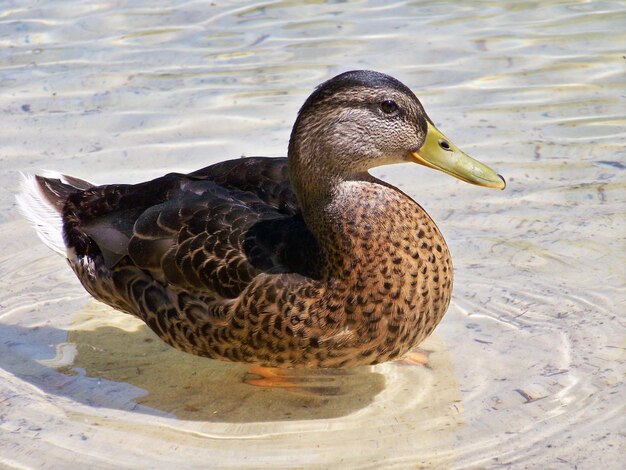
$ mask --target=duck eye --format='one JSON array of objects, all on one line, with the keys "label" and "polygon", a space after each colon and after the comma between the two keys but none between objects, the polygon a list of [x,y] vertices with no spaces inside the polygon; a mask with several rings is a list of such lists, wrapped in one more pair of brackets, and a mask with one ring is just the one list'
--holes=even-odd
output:
[{"label": "duck eye", "polygon": [[380,107],[382,111],[386,114],[391,114],[397,111],[398,109],[398,105],[392,100],[386,100],[382,102],[381,101]]}]

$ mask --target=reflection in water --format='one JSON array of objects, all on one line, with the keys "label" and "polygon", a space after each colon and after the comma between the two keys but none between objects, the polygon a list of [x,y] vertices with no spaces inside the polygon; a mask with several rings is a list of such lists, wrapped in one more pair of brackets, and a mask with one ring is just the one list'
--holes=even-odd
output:
[{"label": "reflection in water", "polygon": [[[199,447],[217,452],[232,449],[244,460],[264,448],[266,465],[287,448],[302,450],[293,462],[309,463],[312,451],[322,446],[342,445],[325,457],[327,462],[336,461],[349,445],[355,462],[368,462],[380,454],[380,448],[392,450],[396,442],[410,443],[410,452],[392,452],[399,462],[450,463],[454,457],[455,435],[463,425],[461,395],[452,364],[443,344],[435,335],[422,344],[429,353],[428,366],[407,365],[401,362],[343,371],[297,371],[292,378],[297,390],[267,389],[246,384],[247,368],[241,365],[224,363],[185,354],[165,345],[140,321],[91,300],[75,317],[66,341],[61,342],[62,332],[45,327],[37,328],[39,339],[57,337],[55,358],[33,361],[24,343],[33,337],[33,329],[4,325],[0,326],[0,368],[55,398],[55,410],[47,413],[12,409],[13,396],[4,396],[8,418],[19,411],[21,424],[49,435],[58,432],[58,426],[50,425],[48,415],[61,413],[68,417],[72,432],[87,443],[93,439],[115,439],[118,462],[126,462],[136,448],[155,449],[172,444],[184,449],[189,463],[206,461],[192,449]],[[250,438],[259,444],[250,446]]]},{"label": "reflection in water", "polygon": [[177,351],[161,341],[145,326],[129,318],[121,318],[119,323],[132,329],[107,326],[100,327],[84,329],[81,323],[86,318],[95,317],[92,322],[103,322],[108,316],[121,314],[92,301],[75,320],[79,329],[70,331],[67,342],[76,344],[76,357],[72,365],[62,370],[67,373],[76,368],[82,369],[87,376],[130,384],[145,391],[145,395],[136,397],[134,401],[145,406],[170,413],[181,419],[229,422],[246,422],[333,418],[350,414],[369,405],[385,386],[384,376],[367,368],[349,370],[293,371],[288,374],[297,391],[255,387],[244,382],[250,375],[245,366],[206,359]]},{"label": "reflection in water", "polygon": [[[145,394],[133,398],[136,403],[174,415],[180,419],[231,422],[250,422],[331,418],[345,416],[367,407],[386,386],[384,374],[369,367],[345,370],[290,371],[286,372],[297,390],[262,388],[245,384],[250,375],[246,366],[210,360],[186,354],[170,347],[161,341],[144,325],[135,319],[96,302],[90,302],[75,319],[75,329],[70,331],[67,343],[75,345],[75,357],[72,363],[59,367],[60,371],[70,375],[82,370],[86,376],[126,383],[143,390]],[[397,363],[391,367],[409,372],[413,379],[411,386],[421,390],[422,406],[428,406],[428,388],[433,381],[450,383],[436,385],[449,390],[448,396],[458,400],[458,386],[454,386],[454,377],[450,362],[440,363],[438,359],[444,352],[438,351],[433,355],[437,367],[422,367]],[[60,348],[57,358],[45,362],[49,365],[66,364],[68,348]],[[439,349],[443,347],[433,339],[432,343]],[[435,416],[446,410],[434,410]],[[114,322],[116,326],[100,326]]]},{"label": "reflection in water", "polygon": [[[31,8],[2,5],[0,60],[0,136],[2,140],[0,198],[0,467],[66,468],[78,462],[91,468],[256,467],[305,467],[621,468],[623,460],[624,332],[626,195],[623,43],[626,39],[624,2],[561,1],[557,2],[336,1],[220,2],[73,2],[50,0]],[[452,251],[456,279],[452,305],[436,334],[425,347],[433,350],[428,368],[391,363],[367,369],[302,378],[300,391],[265,390],[243,384],[248,374],[243,367],[186,356],[162,345],[131,318],[94,304],[84,307],[85,294],[64,261],[50,253],[14,209],[19,171],[56,170],[103,183],[146,180],[170,171],[188,171],[241,155],[285,155],[289,130],[299,106],[315,85],[339,72],[357,68],[376,69],[398,77],[416,91],[436,123],[469,153],[501,170],[509,184],[506,191],[488,193],[417,168],[385,167],[376,173],[417,199],[436,220]]]}]

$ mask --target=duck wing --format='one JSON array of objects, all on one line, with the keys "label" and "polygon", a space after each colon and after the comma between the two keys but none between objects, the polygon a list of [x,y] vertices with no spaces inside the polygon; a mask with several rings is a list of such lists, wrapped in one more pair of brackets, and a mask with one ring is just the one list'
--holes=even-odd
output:
[{"label": "duck wing", "polygon": [[64,209],[66,241],[79,255],[99,259],[110,269],[136,267],[148,272],[156,279],[178,289],[215,294],[225,298],[234,298],[259,274],[267,272],[293,272],[316,277],[319,251],[316,241],[299,214],[297,202],[288,180],[286,159],[249,158],[220,163],[186,175],[173,173],[149,182],[133,185],[111,185],[94,187],[70,195]]},{"label": "duck wing", "polygon": [[204,178],[214,182],[225,188],[230,189],[250,192],[269,205],[284,214],[294,215],[299,212],[298,202],[289,180],[287,158],[250,157],[221,162],[190,173],[188,177]]}]

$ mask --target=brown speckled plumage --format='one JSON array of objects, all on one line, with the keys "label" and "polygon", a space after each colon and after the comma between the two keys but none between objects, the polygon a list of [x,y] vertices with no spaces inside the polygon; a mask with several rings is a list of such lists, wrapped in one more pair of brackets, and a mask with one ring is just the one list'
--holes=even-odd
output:
[{"label": "brown speckled plumage", "polygon": [[[173,173],[142,184],[94,186],[75,178],[37,178],[37,184],[48,203],[61,214],[69,263],[88,292],[101,301],[142,319],[159,337],[177,349],[209,358],[281,367],[348,367],[379,363],[403,355],[432,332],[449,306],[452,287],[452,267],[447,245],[433,221],[419,205],[401,191],[367,174],[372,166],[406,161],[424,143],[428,118],[412,92],[391,77],[372,72],[348,72],[322,85],[307,101],[300,112],[290,141],[289,158],[248,158],[222,162],[187,175]],[[396,113],[387,113],[380,103],[391,100],[399,107]]]}]

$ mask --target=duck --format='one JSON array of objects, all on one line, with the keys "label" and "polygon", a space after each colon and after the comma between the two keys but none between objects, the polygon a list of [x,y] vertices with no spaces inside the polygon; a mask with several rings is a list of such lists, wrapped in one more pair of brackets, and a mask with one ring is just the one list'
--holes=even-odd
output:
[{"label": "duck", "polygon": [[246,157],[221,162],[187,174],[173,173],[139,184],[95,184],[64,174],[24,175],[17,202],[46,245],[64,256],[86,291],[99,301],[142,320],[159,338],[180,351],[213,359],[281,369],[317,369],[365,366],[401,358],[431,334],[449,307],[453,284],[453,268],[449,250],[437,225],[418,203],[394,186],[369,174],[370,168],[410,162],[443,172],[463,181],[488,188],[505,189],[504,178],[457,148],[432,122],[414,92],[395,78],[375,71],[357,70],[340,74],[318,86],[300,108],[290,136],[287,157]]}]

